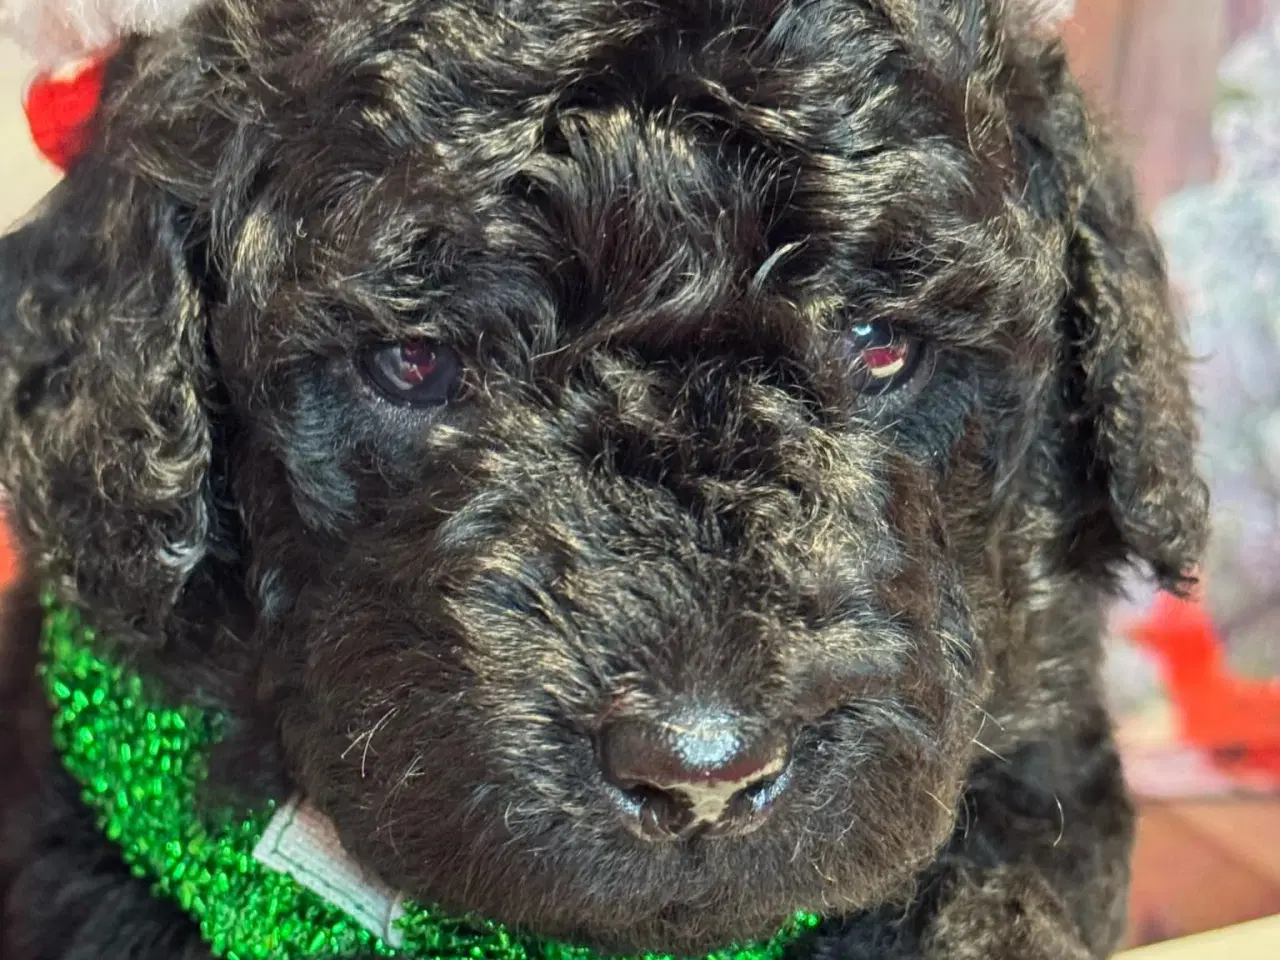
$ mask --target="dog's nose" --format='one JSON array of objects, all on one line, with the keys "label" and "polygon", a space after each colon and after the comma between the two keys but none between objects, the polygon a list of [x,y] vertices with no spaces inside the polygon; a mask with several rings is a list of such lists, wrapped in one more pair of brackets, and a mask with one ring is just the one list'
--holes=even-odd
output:
[{"label": "dog's nose", "polygon": [[725,712],[688,711],[660,720],[620,719],[604,728],[599,741],[600,762],[606,779],[617,791],[617,799],[638,833],[650,839],[678,839],[700,832],[715,837],[749,832],[762,822],[786,784],[788,755],[784,739],[768,734],[749,734],[741,719]]}]

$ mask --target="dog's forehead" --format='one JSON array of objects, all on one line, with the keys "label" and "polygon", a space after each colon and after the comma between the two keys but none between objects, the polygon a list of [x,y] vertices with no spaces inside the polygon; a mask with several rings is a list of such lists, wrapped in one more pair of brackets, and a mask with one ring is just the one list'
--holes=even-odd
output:
[{"label": "dog's forehead", "polygon": [[[926,56],[902,11],[913,5],[863,0],[832,0],[804,5],[748,0],[731,3],[567,0],[456,1],[413,5],[413,17],[373,32],[356,68],[345,55],[301,78],[278,78],[307,89],[307,100],[334,104],[321,125],[298,128],[290,107],[287,132],[306,159],[285,172],[299,230],[290,273],[306,277],[308,256],[320,257],[313,275],[357,277],[418,270],[433,261],[455,265],[487,259],[485,273],[515,291],[524,275],[552,290],[555,315],[584,323],[660,313],[704,330],[719,317],[734,323],[787,311],[817,321],[831,304],[935,321],[955,314],[976,339],[980,324],[1010,294],[969,284],[931,284],[935,294],[963,294],[966,303],[929,303],[929,278],[938,271],[963,272],[993,244],[1019,241],[1005,218],[1019,187],[1010,181],[1009,143],[1000,123],[974,121],[971,84],[943,82],[936,50]],[[427,288],[417,277],[393,278],[382,287]],[[335,157],[347,157],[342,177],[326,172]]]}]

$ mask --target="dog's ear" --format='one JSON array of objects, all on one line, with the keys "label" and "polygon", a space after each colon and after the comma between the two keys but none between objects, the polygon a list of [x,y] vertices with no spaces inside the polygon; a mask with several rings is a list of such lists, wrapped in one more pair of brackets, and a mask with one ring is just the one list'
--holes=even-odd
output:
[{"label": "dog's ear", "polygon": [[1039,180],[1038,192],[1053,218],[1065,224],[1065,294],[1060,313],[1063,366],[1055,412],[1067,441],[1062,453],[1067,484],[1059,493],[1074,521],[1067,533],[1069,558],[1076,566],[1110,568],[1123,559],[1144,561],[1163,587],[1179,591],[1190,585],[1208,534],[1208,492],[1196,466],[1198,427],[1189,379],[1191,363],[1182,329],[1174,310],[1161,250],[1141,207],[1131,171],[1090,114],[1055,45],[1046,75],[1055,91],[1032,124],[1033,178]]},{"label": "dog's ear", "polygon": [[1071,289],[1064,317],[1080,379],[1079,408],[1085,441],[1076,448],[1092,456],[1090,478],[1108,505],[1108,512],[1125,547],[1148,565],[1164,587],[1185,588],[1206,544],[1208,495],[1195,463],[1199,431],[1188,378],[1190,365],[1183,334],[1173,312],[1161,252],[1139,208],[1127,169],[1105,163],[1083,199],[1068,247],[1067,277]]},{"label": "dog's ear", "polygon": [[210,551],[213,521],[209,473],[213,440],[208,405],[212,381],[206,350],[206,309],[190,225],[178,204],[138,178],[92,156],[81,161],[20,229],[0,239],[0,478],[30,571],[91,610],[102,625],[139,635],[158,636],[190,576]]}]

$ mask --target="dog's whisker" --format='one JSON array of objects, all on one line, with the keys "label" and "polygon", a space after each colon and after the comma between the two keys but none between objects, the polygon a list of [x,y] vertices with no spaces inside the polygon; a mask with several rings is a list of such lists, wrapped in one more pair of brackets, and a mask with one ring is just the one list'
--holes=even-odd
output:
[{"label": "dog's whisker", "polygon": [[975,736],[971,740],[972,743],[987,753],[999,760],[1005,763],[1009,762],[1007,758],[1002,755]]},{"label": "dog's whisker", "polygon": [[945,813],[949,816],[953,814],[954,811],[932,792],[924,788],[923,792]]},{"label": "dog's whisker", "polygon": [[[980,714],[983,724],[989,721],[994,725],[1003,733],[1005,731],[1005,727],[977,701],[970,698],[966,698],[965,702]],[[979,734],[982,732],[980,728]]]},{"label": "dog's whisker", "polygon": [[373,738],[397,713],[399,708],[394,706],[389,708],[377,722],[368,730],[355,737],[339,756],[345,760],[351,751],[362,745],[360,775],[362,779],[367,778],[367,762]]}]

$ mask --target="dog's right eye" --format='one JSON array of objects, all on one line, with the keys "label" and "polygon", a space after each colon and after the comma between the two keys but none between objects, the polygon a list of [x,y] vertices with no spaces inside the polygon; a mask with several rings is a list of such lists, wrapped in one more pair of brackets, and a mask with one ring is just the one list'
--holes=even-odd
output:
[{"label": "dog's right eye", "polygon": [[909,383],[919,368],[924,348],[917,338],[902,334],[890,324],[883,321],[857,323],[844,335],[844,349],[850,368],[851,379],[859,393],[870,395],[885,395]]},{"label": "dog's right eye", "polygon": [[419,338],[394,344],[379,344],[365,350],[360,359],[361,371],[373,386],[391,402],[414,407],[442,406],[456,396],[462,380],[462,363],[456,352],[449,347]]}]

